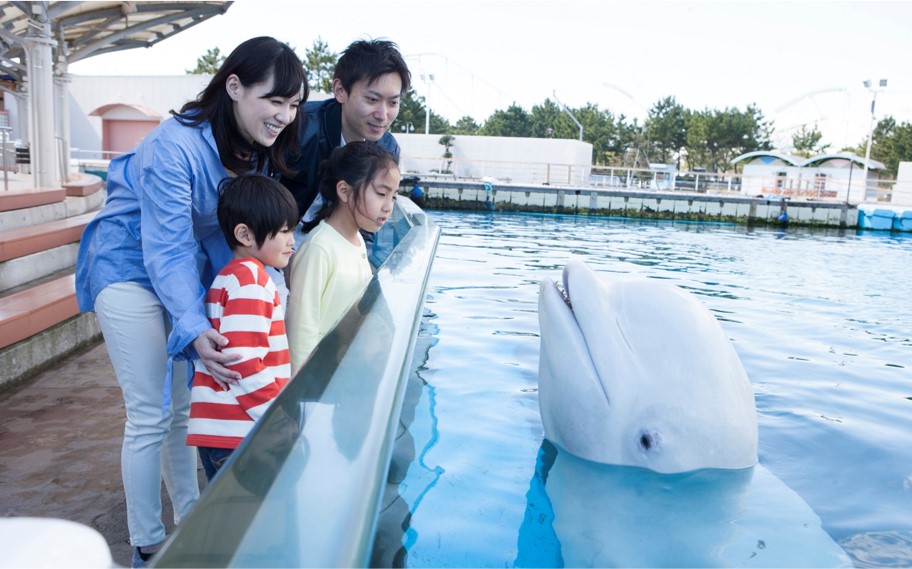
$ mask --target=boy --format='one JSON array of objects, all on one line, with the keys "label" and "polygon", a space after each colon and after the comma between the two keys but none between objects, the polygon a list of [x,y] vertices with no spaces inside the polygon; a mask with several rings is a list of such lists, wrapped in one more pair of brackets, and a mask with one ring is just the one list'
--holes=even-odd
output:
[{"label": "boy", "polygon": [[282,178],[282,182],[295,197],[299,210],[305,221],[311,221],[319,208],[317,181],[321,162],[328,158],[333,149],[351,141],[367,140],[377,143],[399,159],[399,146],[389,129],[398,116],[400,100],[410,87],[410,72],[395,43],[384,40],[358,40],[349,45],[341,55],[335,67],[332,88],[333,98],[304,103],[298,130],[298,154],[289,158],[289,169],[299,172],[292,178]]},{"label": "boy", "polygon": [[239,360],[225,366],[241,373],[242,379],[228,385],[213,378],[199,360],[195,360],[187,444],[197,447],[208,480],[212,479],[290,379],[290,361],[284,321],[284,311],[276,285],[265,270],[267,266],[282,269],[289,263],[294,244],[293,230],[299,219],[296,203],[290,192],[275,180],[261,175],[243,175],[221,182],[217,213],[219,225],[233,253],[233,258],[215,278],[206,298],[207,315],[214,329],[230,340],[222,352],[242,355]]}]

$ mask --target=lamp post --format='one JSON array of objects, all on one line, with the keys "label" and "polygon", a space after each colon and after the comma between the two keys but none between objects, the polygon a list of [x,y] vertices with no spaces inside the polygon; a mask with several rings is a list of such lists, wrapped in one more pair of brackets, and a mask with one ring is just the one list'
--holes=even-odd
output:
[{"label": "lamp post", "polygon": [[430,112],[429,99],[430,85],[434,80],[434,74],[420,74],[421,81],[425,83],[426,87],[425,104],[426,108],[426,112],[425,135],[429,134],[429,122]]},{"label": "lamp post", "polygon": [[863,83],[866,89],[873,93],[871,107],[871,113],[869,129],[869,134],[866,147],[865,160],[863,167],[862,195],[860,201],[864,201],[866,198],[868,182],[868,162],[869,164],[873,135],[873,130],[875,122],[875,109],[876,97],[879,90],[887,87],[887,79],[880,79],[876,88],[871,80],[865,80]]},{"label": "lamp post", "polygon": [[414,132],[415,128],[412,122],[408,121],[405,122],[405,123],[401,125],[401,130],[402,130],[407,134]]}]

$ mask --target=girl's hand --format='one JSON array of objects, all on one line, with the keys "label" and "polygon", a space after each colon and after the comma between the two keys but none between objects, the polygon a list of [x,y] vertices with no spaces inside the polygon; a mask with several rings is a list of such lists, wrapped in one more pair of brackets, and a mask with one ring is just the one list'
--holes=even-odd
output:
[{"label": "girl's hand", "polygon": [[230,370],[223,366],[241,359],[241,354],[223,354],[219,349],[228,344],[228,339],[220,334],[212,328],[199,335],[193,342],[193,346],[207,370],[216,382],[224,389],[228,389],[229,384],[237,384],[242,377],[239,372]]}]

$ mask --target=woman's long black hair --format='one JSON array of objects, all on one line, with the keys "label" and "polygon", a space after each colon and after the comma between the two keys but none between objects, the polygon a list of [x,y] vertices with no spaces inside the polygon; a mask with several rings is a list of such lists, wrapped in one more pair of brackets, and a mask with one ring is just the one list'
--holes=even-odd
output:
[{"label": "woman's long black hair", "polygon": [[297,145],[298,114],[293,121],[284,128],[273,145],[267,148],[254,142],[249,142],[241,135],[233,110],[233,102],[226,91],[226,83],[229,76],[235,74],[245,88],[273,79],[273,88],[266,98],[275,96],[289,98],[303,92],[302,103],[306,101],[308,94],[307,75],[300,60],[289,46],[271,37],[263,36],[245,41],[232,51],[204,90],[200,92],[196,99],[185,104],[179,112],[170,111],[181,123],[190,126],[197,126],[206,121],[210,123],[222,163],[228,170],[238,174],[250,171],[253,159],[259,168],[268,160],[273,169],[284,174],[290,174],[284,157]]}]

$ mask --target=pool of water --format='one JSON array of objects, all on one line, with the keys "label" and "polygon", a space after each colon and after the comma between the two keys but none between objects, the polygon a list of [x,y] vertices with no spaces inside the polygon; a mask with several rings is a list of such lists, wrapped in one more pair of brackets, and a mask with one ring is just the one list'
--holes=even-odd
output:
[{"label": "pool of water", "polygon": [[527,531],[535,487],[545,452],[537,398],[539,327],[537,314],[538,286],[545,276],[559,281],[562,268],[570,258],[581,258],[606,279],[639,276],[670,281],[695,294],[716,316],[731,339],[753,384],[758,414],[760,467],[794,491],[819,517],[825,532],[842,546],[856,566],[910,566],[912,558],[912,237],[871,232],[752,229],[732,225],[641,222],[588,217],[430,212],[442,232],[430,280],[411,389],[403,409],[404,434],[395,454],[388,508],[382,516],[375,549],[375,563],[415,567],[500,567],[561,564],[561,559],[531,558],[529,553],[542,547]]}]

